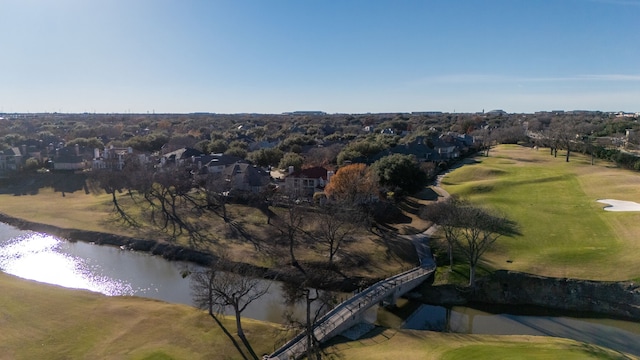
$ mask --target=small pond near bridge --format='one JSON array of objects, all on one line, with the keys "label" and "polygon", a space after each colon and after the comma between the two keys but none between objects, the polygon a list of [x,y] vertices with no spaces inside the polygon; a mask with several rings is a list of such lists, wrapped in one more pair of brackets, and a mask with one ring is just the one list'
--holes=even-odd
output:
[{"label": "small pond near bridge", "polygon": [[[75,242],[69,241],[47,234],[21,230],[0,222],[0,271],[23,278],[70,288],[85,289],[111,296],[128,295],[144,297],[193,306],[189,278],[183,278],[182,274],[185,269],[196,270],[199,266],[182,262],[169,261],[159,256],[154,256],[147,253],[123,250],[117,247],[96,245],[79,241]],[[301,306],[291,307],[284,305],[280,282],[267,280],[262,280],[270,284],[269,293],[251,303],[243,313],[246,317],[278,323],[282,322],[285,311],[290,311],[299,316],[305,314]]]},{"label": "small pond near bridge", "polygon": [[398,328],[469,334],[518,335],[528,335],[561,337],[598,345],[640,356],[640,323],[632,321],[604,318],[595,314],[570,313],[529,306],[513,306],[483,305],[446,307],[423,304],[402,299],[397,302],[397,309],[378,309],[378,320],[381,325]]}]

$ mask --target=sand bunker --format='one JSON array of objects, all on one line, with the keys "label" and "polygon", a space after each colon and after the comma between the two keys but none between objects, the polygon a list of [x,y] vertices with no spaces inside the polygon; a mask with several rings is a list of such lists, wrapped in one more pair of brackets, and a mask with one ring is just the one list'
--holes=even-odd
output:
[{"label": "sand bunker", "polygon": [[626,201],[611,199],[601,199],[596,201],[602,203],[609,205],[604,207],[604,211],[640,211],[640,204],[635,202],[630,201]]}]

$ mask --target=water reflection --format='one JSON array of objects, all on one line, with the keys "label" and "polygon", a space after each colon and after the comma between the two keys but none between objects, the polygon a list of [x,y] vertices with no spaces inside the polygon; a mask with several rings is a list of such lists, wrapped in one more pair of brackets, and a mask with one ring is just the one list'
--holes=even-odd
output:
[{"label": "water reflection", "polygon": [[99,263],[93,259],[86,259],[73,255],[72,247],[76,244],[68,243],[49,235],[37,233],[28,233],[4,241],[0,250],[0,270],[10,274],[24,278],[71,288],[85,289],[109,295],[134,295],[135,293],[130,283],[107,276]]},{"label": "water reflection", "polygon": [[438,306],[420,305],[414,313],[407,318],[402,327],[409,329],[441,331],[474,334],[516,335],[526,335],[549,336],[567,338],[607,347],[615,350],[627,352],[636,355],[640,355],[640,324],[634,322],[608,319],[580,318],[574,318],[562,316],[539,316],[517,315],[505,313],[494,314],[467,307],[460,307],[446,308]]},{"label": "water reflection", "polygon": [[[156,299],[169,302],[193,305],[189,278],[185,279],[181,275],[187,266],[192,271],[202,269],[194,264],[168,261],[160,257],[140,252],[124,251],[117,247],[102,246],[79,242],[70,242],[50,235],[28,231],[22,231],[0,222],[0,271],[31,280],[72,288],[85,289],[111,296],[132,295]],[[304,318],[304,305],[285,306],[280,282],[262,280],[270,285],[269,291],[266,295],[251,303],[242,314],[246,317],[273,322],[283,322],[285,312],[290,312],[297,318]]]}]

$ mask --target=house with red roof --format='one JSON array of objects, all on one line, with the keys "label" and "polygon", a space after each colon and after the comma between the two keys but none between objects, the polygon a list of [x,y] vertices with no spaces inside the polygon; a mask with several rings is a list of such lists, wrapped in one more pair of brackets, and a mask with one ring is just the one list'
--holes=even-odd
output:
[{"label": "house with red roof", "polygon": [[326,168],[319,166],[304,169],[297,171],[291,171],[285,178],[285,192],[291,196],[300,197],[308,197],[313,196],[314,193],[323,190],[329,180],[328,174],[331,174]]}]

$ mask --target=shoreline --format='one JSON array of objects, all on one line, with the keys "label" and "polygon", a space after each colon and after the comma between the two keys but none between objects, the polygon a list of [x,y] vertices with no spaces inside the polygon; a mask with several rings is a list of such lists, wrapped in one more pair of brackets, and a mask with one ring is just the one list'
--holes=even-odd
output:
[{"label": "shoreline", "polygon": [[[530,274],[504,270],[497,270],[493,274],[479,279],[476,290],[450,285],[433,286],[424,284],[413,292],[410,298],[426,304],[445,306],[467,305],[475,303],[490,305],[532,305],[562,311],[585,312],[640,322],[640,285],[631,281],[615,282],[546,277]],[[102,245],[124,247],[129,250],[146,252],[152,255],[161,256],[169,261],[184,261],[203,266],[207,266],[216,259],[215,255],[173,244],[100,232],[62,228],[21,219],[0,213],[0,221],[20,229],[48,233],[72,241],[80,241]],[[300,283],[302,278],[297,268],[274,269],[259,267],[244,263],[234,263],[242,269],[250,270],[266,279],[275,280],[291,283]],[[328,283],[324,277],[312,282],[312,286],[320,289],[344,292],[353,292],[366,283],[374,283],[379,279],[355,278],[331,279]],[[323,272],[317,272],[321,277]]]},{"label": "shoreline", "polygon": [[[179,245],[139,238],[94,231],[63,228],[51,225],[34,222],[10,216],[0,212],[0,221],[18,229],[46,233],[65,239],[72,242],[79,241],[101,245],[122,247],[127,250],[145,252],[153,255],[160,256],[169,261],[183,261],[202,266],[208,266],[218,258],[214,254],[189,248]],[[323,290],[330,290],[342,292],[353,292],[363,283],[373,283],[379,280],[359,277],[341,279],[334,275],[328,282],[326,275],[322,270],[308,275],[318,275],[310,280],[311,287]],[[291,266],[279,269],[261,267],[241,262],[231,262],[229,266],[247,270],[265,279],[274,280],[296,284],[300,284],[304,280],[298,269]]]}]

